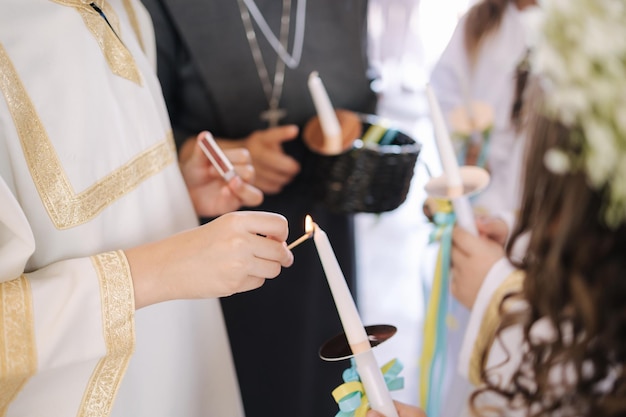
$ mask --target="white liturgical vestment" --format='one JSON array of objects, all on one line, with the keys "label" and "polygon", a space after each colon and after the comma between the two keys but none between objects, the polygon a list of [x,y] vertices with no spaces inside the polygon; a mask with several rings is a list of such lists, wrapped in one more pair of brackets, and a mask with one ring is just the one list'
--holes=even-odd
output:
[{"label": "white liturgical vestment", "polygon": [[0,327],[0,416],[122,416],[131,417],[180,416],[213,416],[234,417],[243,415],[238,388],[218,300],[174,301],[135,310],[131,275],[123,250],[198,225],[177,161],[170,125],[152,62],[154,57],[143,49],[154,46],[145,11],[137,0],[59,0],[3,0],[0,6]]}]

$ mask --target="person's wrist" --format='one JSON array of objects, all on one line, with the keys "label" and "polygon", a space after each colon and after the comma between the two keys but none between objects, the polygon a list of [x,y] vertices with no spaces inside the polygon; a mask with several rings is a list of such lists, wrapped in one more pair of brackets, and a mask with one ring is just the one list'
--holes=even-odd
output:
[{"label": "person's wrist", "polygon": [[183,143],[180,148],[178,152],[178,159],[181,166],[191,158],[196,142],[196,136],[189,136]]},{"label": "person's wrist", "polygon": [[154,304],[174,298],[172,292],[167,290],[167,286],[161,279],[163,270],[161,261],[168,262],[158,243],[154,243],[129,249],[124,251],[131,273],[135,296],[135,303],[136,309]]}]

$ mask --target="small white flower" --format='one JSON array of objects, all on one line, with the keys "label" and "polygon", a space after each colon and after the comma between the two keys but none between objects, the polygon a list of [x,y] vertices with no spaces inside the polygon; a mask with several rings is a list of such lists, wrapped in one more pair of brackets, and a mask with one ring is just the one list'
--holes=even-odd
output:
[{"label": "small white flower", "polygon": [[623,142],[626,141],[626,103],[623,99],[618,107],[614,109],[615,112],[614,117],[616,122],[616,126],[618,130],[618,134],[622,139]]},{"label": "small white flower", "polygon": [[546,168],[550,171],[555,174],[561,175],[566,173],[570,171],[571,167],[570,161],[568,157],[565,153],[560,150],[552,148],[545,153],[544,158],[544,164]]},{"label": "small white flower", "polygon": [[568,63],[568,70],[571,81],[576,82],[583,82],[589,79],[593,74],[593,70],[592,63],[589,59],[589,55],[586,51],[585,54],[574,54],[569,57]]}]

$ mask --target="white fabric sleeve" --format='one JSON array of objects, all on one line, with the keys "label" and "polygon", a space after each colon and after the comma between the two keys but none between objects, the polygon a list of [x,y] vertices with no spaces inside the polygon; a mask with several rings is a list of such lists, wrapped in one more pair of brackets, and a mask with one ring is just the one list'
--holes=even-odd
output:
[{"label": "white fabric sleeve", "polygon": [[0,176],[0,200],[2,203],[0,206],[0,282],[4,282],[19,277],[24,270],[28,259],[35,250],[35,240],[26,218],[5,181]]},{"label": "white fabric sleeve", "polygon": [[134,299],[129,267],[123,252],[111,252],[85,258],[63,260],[34,271],[25,271],[25,265],[36,247],[31,229],[22,210],[4,180],[0,179],[0,305],[0,377],[3,393],[0,397],[0,410],[10,409],[8,415],[38,415],[44,403],[49,406],[63,400],[53,415],[76,415],[79,407],[87,401],[110,405],[134,347]]},{"label": "white fabric sleeve", "polygon": [[463,340],[459,357],[458,369],[461,375],[468,379],[470,375],[470,362],[477,337],[478,337],[485,313],[495,292],[508,276],[515,271],[514,267],[505,257],[495,263],[487,275],[480,289],[474,304],[470,312],[468,323]]}]

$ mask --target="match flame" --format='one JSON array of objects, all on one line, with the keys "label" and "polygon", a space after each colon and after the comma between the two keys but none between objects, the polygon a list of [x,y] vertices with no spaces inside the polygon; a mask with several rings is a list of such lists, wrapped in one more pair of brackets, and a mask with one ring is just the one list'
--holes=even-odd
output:
[{"label": "match flame", "polygon": [[310,215],[306,215],[305,220],[305,230],[306,234],[312,234],[314,230],[314,224],[311,216]]},{"label": "match flame", "polygon": [[305,234],[287,246],[287,248],[291,250],[305,241],[313,237],[315,229],[315,223],[313,223],[311,216],[307,215],[305,218]]}]

